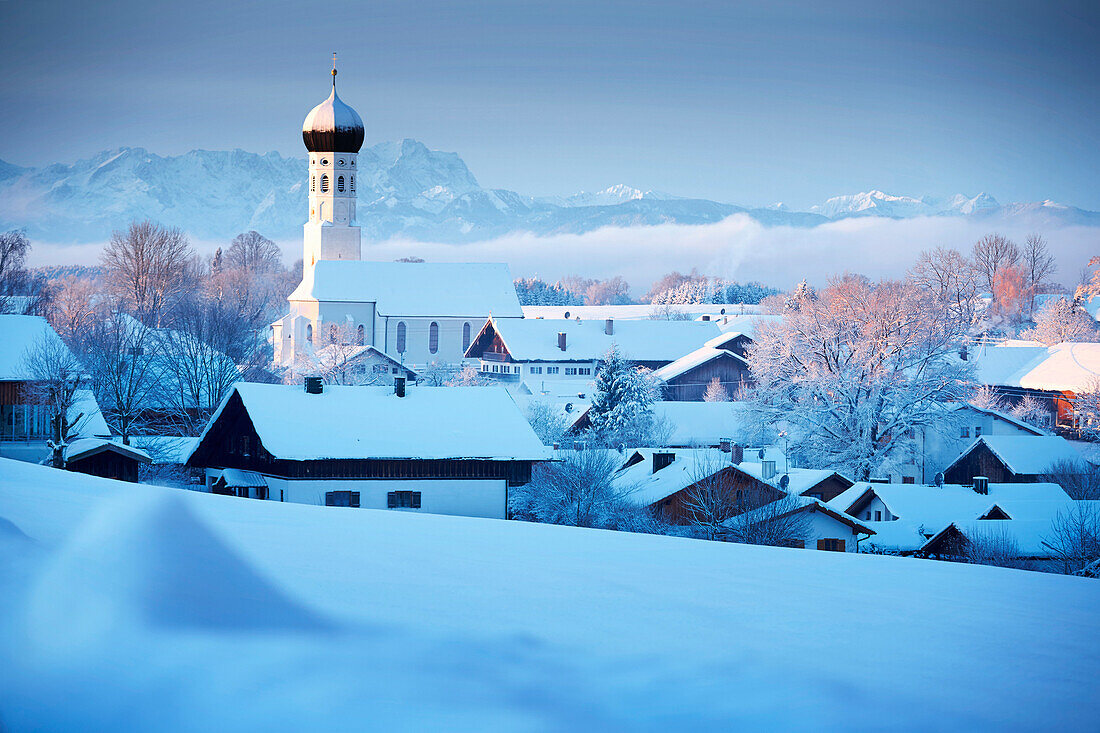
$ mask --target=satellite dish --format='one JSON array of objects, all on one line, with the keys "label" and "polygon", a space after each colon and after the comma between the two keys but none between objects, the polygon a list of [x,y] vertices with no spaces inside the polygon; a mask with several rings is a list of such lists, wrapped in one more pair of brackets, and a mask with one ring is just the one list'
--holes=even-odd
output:
[{"label": "satellite dish", "polygon": [[766,453],[764,448],[761,448],[758,453],[759,460],[763,461],[765,458]]},{"label": "satellite dish", "polygon": [[937,472],[934,478],[934,482],[936,486],[942,488],[944,484],[945,480],[945,476],[944,476],[943,472]]},{"label": "satellite dish", "polygon": [[781,478],[779,482],[779,488],[785,492],[786,492],[789,486],[790,480],[788,474],[784,474]]}]

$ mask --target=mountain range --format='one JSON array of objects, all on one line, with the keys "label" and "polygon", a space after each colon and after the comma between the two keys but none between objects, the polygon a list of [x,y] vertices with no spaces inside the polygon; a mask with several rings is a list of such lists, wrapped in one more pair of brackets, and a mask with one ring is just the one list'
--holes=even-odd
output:
[{"label": "mountain range", "polygon": [[[366,147],[359,155],[359,222],[367,239],[380,240],[394,237],[443,242],[477,241],[520,230],[537,234],[580,233],[607,226],[712,223],[741,212],[767,226],[811,227],[849,217],[870,216],[905,218],[928,216],[959,216],[990,221],[991,226],[1016,219],[1030,227],[1100,226],[1100,213],[1048,201],[1001,204],[989,195],[915,198],[873,191],[831,198],[807,211],[793,211],[781,204],[757,208],[641,190],[620,184],[594,193],[582,192],[568,197],[531,197],[510,190],[482,188],[458,154],[431,150],[419,141],[409,139]],[[0,230],[24,228],[31,238],[60,244],[102,241],[132,220],[146,218],[181,227],[200,240],[221,240],[252,228],[276,239],[299,236],[307,208],[306,159],[242,151],[193,151],[177,156],[161,156],[140,148],[119,148],[68,164],[26,169],[0,160]]]}]

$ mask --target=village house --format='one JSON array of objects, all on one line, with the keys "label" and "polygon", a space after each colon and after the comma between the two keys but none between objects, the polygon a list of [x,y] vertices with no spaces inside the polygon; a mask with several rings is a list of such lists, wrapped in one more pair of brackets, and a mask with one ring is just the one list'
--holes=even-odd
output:
[{"label": "village house", "polygon": [[499,319],[495,315],[486,321],[466,351],[465,358],[478,359],[478,367],[483,376],[502,382],[526,383],[535,394],[540,390],[542,382],[560,379],[593,379],[600,361],[612,345],[616,345],[623,357],[641,366],[654,369],[664,366],[705,344],[709,340],[721,335],[720,327],[710,322],[640,320],[619,322],[609,319],[601,321],[533,319]]},{"label": "village house", "polygon": [[1067,439],[1057,436],[1009,435],[981,435],[943,470],[945,482],[954,484],[973,485],[976,477],[985,477],[990,483],[1034,483],[1040,481],[1053,465],[1060,462],[1080,463],[1083,472],[1086,465],[1083,455]]},{"label": "village house", "polygon": [[707,341],[703,346],[654,371],[654,376],[662,381],[665,399],[672,401],[703,401],[708,388],[713,380],[717,380],[728,398],[736,397],[743,389],[751,384],[751,377],[745,355],[747,345],[753,340],[741,332],[727,332]]},{"label": "village house", "polygon": [[[0,457],[35,462],[43,460],[49,453],[47,442],[51,436],[51,426],[46,406],[40,403],[35,390],[35,376],[29,372],[25,357],[30,350],[45,339],[67,349],[57,334],[45,319],[39,316],[0,314],[0,331],[4,338],[4,346],[0,350]],[[75,421],[72,435],[106,437],[111,434],[90,389],[78,389],[68,419]]]},{"label": "village house", "polygon": [[105,438],[87,437],[77,439],[65,445],[64,456],[65,469],[80,473],[135,483],[139,482],[139,466],[152,462],[150,456],[138,448]]},{"label": "village house", "polygon": [[417,380],[417,373],[375,347],[370,345],[340,344],[332,344],[317,351],[312,362],[315,372],[323,376],[325,381],[333,384],[356,385],[377,385],[392,386],[397,378],[404,378],[407,385]]},{"label": "village house", "polygon": [[[873,533],[862,523],[825,504],[825,500],[832,499],[853,485],[850,480],[833,471],[791,468],[782,471],[785,461],[776,459],[781,454],[731,445],[728,452],[709,449],[640,449],[632,452],[615,476],[615,485],[626,494],[629,500],[646,507],[658,518],[671,524],[686,525],[691,522],[689,503],[693,491],[699,484],[721,482],[725,490],[738,497],[745,497],[746,509],[751,511],[789,496],[795,499],[790,511],[807,513],[808,536],[804,540],[804,547],[855,552],[858,536]],[[757,462],[742,460],[744,456],[757,457],[763,451],[765,456]]]},{"label": "village house", "polygon": [[506,518],[508,489],[529,482],[533,463],[552,458],[506,391],[498,387],[408,387],[399,377],[393,387],[322,385],[320,378],[306,378],[304,386],[239,383],[214,414],[187,464],[204,469],[206,489],[277,501],[500,518]]},{"label": "village house", "polygon": [[972,486],[947,483],[941,486],[932,485],[860,482],[828,502],[833,508],[855,517],[875,530],[875,536],[868,544],[868,549],[905,554],[925,554],[925,545],[951,524],[968,527],[970,532],[999,532],[1017,539],[1029,557],[1040,552],[1039,537],[1049,531],[1054,517],[1073,506],[1073,501],[1059,485],[1052,483],[1000,483],[981,480]]}]

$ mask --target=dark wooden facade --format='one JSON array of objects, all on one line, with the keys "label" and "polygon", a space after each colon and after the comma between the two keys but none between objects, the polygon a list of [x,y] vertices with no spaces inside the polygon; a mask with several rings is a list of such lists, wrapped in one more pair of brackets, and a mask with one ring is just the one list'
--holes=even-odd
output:
[{"label": "dark wooden facade", "polygon": [[730,352],[722,350],[719,356],[666,381],[664,387],[664,398],[670,401],[703,401],[706,390],[711,381],[717,378],[731,398],[735,396],[744,384],[748,384],[751,378],[747,365],[742,359]]},{"label": "dark wooden facade", "polygon": [[235,468],[287,479],[503,479],[510,486],[519,486],[530,482],[532,460],[444,459],[394,458],[288,460],[276,458],[265,449],[239,395],[234,393],[186,464],[198,468]]},{"label": "dark wooden facade", "polygon": [[945,482],[950,484],[973,485],[975,476],[983,476],[989,479],[989,483],[1033,483],[1039,481],[1040,477],[1034,474],[1015,474],[1004,463],[984,442],[979,442],[969,452],[962,456],[944,471]]},{"label": "dark wooden facade", "polygon": [[140,460],[130,455],[124,454],[107,449],[71,460],[66,463],[66,470],[107,478],[136,483],[138,478]]}]

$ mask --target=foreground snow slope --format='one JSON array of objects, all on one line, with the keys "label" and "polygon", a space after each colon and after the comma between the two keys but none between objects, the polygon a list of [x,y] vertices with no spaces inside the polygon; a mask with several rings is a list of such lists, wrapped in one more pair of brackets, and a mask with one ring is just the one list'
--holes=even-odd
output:
[{"label": "foreground snow slope", "polygon": [[1100,581],[899,558],[763,548],[499,521],[263,502],[114,482],[0,459],[0,598],[0,687],[0,729],[344,729],[611,730],[722,726],[779,729],[1094,729],[1100,712]]}]

